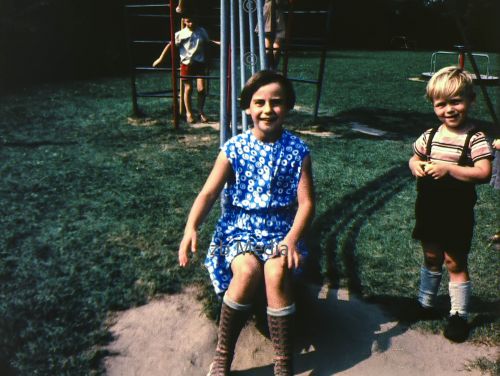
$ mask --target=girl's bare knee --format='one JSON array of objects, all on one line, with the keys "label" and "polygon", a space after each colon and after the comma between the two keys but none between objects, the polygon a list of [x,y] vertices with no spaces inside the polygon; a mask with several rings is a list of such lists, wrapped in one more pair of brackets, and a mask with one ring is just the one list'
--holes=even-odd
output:
[{"label": "girl's bare knee", "polygon": [[248,254],[238,256],[232,261],[231,267],[233,274],[233,278],[248,280],[254,280],[262,278],[262,267],[259,261],[252,254]]},{"label": "girl's bare knee", "polygon": [[281,261],[283,260],[279,257],[268,260],[264,266],[264,270],[265,280],[266,286],[273,287],[278,287],[282,285],[287,276],[287,272],[288,270],[286,264]]}]

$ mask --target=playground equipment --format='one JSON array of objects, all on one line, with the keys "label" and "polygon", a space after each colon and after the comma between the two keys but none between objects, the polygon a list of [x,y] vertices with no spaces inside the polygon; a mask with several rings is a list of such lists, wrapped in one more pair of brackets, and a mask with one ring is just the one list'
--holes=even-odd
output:
[{"label": "playground equipment", "polygon": [[[229,130],[233,136],[241,129],[246,130],[248,126],[247,116],[242,112],[238,117],[238,93],[248,78],[258,70],[266,69],[270,66],[267,60],[264,36],[264,21],[263,12],[264,0],[221,0],[219,9],[214,0],[206,0],[203,4],[209,4],[210,10],[220,12],[220,76],[195,76],[199,78],[220,80],[220,105],[221,143],[228,139]],[[182,112],[182,94],[179,102],[178,83],[179,74],[177,54],[174,48],[171,49],[171,66],[166,68],[152,68],[149,60],[139,63],[137,56],[142,55],[136,50],[154,46],[156,52],[148,53],[149,59],[157,54],[158,45],[164,46],[173,39],[175,32],[173,24],[179,24],[180,18],[174,11],[177,2],[159,3],[154,0],[135,0],[134,4],[125,3],[125,16],[128,38],[132,98],[134,114],[139,115],[138,98],[161,97],[172,98],[174,127],[178,128],[179,116]],[[316,85],[316,99],[314,109],[314,119],[318,116],[329,34],[333,0],[323,0],[313,3],[314,9],[301,8],[299,2],[308,5],[306,1],[288,0],[289,6],[285,12],[286,18],[286,31],[285,44],[282,48],[283,52],[283,74],[288,76],[290,53],[297,51],[319,51],[320,57],[317,77],[309,79],[289,76],[290,80],[300,83]],[[170,88],[159,91],[138,91],[139,72],[153,72],[161,70],[170,74]],[[324,27],[321,37],[314,39],[301,37],[299,32],[292,32],[295,19],[303,16],[324,17]],[[149,30],[162,30],[166,35],[163,39],[147,38],[142,35],[140,26],[134,25],[136,19],[147,20]],[[164,22],[163,26],[151,25],[157,20]],[[208,18],[208,14],[201,14],[199,18]],[[327,9],[317,10],[322,6]],[[241,118],[241,126],[237,124]],[[256,25],[259,32],[255,33]]]},{"label": "playground equipment", "polygon": [[[173,94],[177,92],[177,81],[176,56],[176,49],[173,43],[171,47],[171,66],[168,68],[153,68],[150,64],[146,65],[144,61],[137,62],[136,55],[136,47],[141,46],[159,45],[164,46],[170,41],[166,39],[159,40],[133,37],[139,33],[142,21],[150,22],[174,19],[174,8],[171,0],[166,4],[151,3],[129,4],[125,4],[124,8],[128,41],[129,68],[131,84],[133,111],[136,116],[141,113],[138,106],[138,97],[152,97],[159,98],[163,97],[172,98],[173,106],[173,111],[174,127],[178,128],[179,119],[178,104],[178,96]],[[146,91],[142,92],[137,90],[137,72],[150,72],[159,70],[171,72],[171,88],[160,91]],[[173,22],[169,22],[168,34],[170,40],[173,38],[174,32]],[[136,22],[131,21],[135,18]]]},{"label": "playground equipment", "polygon": [[[456,57],[457,64],[460,68],[464,69],[465,65],[465,50],[464,46],[455,46],[457,49],[457,51],[437,51],[432,53],[430,61],[430,71],[421,73],[424,78],[430,79],[439,68],[439,66],[437,63],[439,56],[449,56]],[[485,74],[480,74],[480,78],[486,83],[495,84],[499,83],[499,78],[490,74],[490,62],[489,55],[484,53],[471,53],[471,56],[477,60],[479,59],[483,61],[485,69]],[[474,73],[473,76],[474,80],[477,81],[478,79]]]},{"label": "playground equipment", "polygon": [[[165,45],[173,40],[176,29],[174,25],[181,24],[181,16],[175,12],[176,2],[171,0],[161,3],[155,0],[135,0],[133,4],[126,1],[124,8],[124,17],[128,40],[129,69],[131,81],[131,87],[133,111],[136,116],[142,114],[138,104],[138,98],[172,98],[172,112],[175,129],[179,127],[179,116],[183,111],[182,95],[182,83],[177,83],[180,77],[178,59],[175,43],[171,43],[170,56],[170,63],[168,67],[151,67],[151,61]],[[139,88],[141,81],[140,73],[152,73],[165,70],[169,76],[170,87],[154,91],[144,91]],[[196,76],[196,78],[213,79],[219,79],[219,76]],[[202,19],[213,18],[212,14],[202,14],[198,18]],[[157,38],[158,30],[162,31],[162,39]],[[210,2],[214,3],[214,0],[206,0],[203,4]],[[217,7],[212,10],[218,12]],[[179,97],[178,87],[181,93]]]},{"label": "playground equipment", "polygon": [[[495,126],[498,127],[499,125],[498,119],[494,108],[492,102],[486,89],[486,83],[491,83],[498,84],[499,80],[498,77],[490,76],[489,71],[489,56],[484,56],[485,54],[481,54],[473,53],[462,17],[464,12],[460,8],[459,4],[457,0],[448,0],[444,2],[450,14],[454,17],[457,28],[461,36],[462,44],[455,46],[458,52],[436,51],[431,57],[431,71],[422,73],[422,77],[430,78],[434,73],[436,69],[436,60],[439,55],[453,54],[454,53],[458,55],[458,63],[460,67],[464,68],[466,56],[468,58],[474,75],[475,81],[480,87],[483,97],[490,115]],[[487,57],[487,64],[486,75],[482,75],[479,70],[475,57],[485,58]]]},{"label": "playground equipment", "polygon": [[[241,89],[250,75],[256,72],[258,64],[260,69],[267,69],[270,65],[267,56],[266,52],[264,38],[263,0],[247,0],[229,1],[229,7],[226,0],[221,0],[221,45],[220,68],[221,73],[220,96],[220,141],[222,145],[228,138],[229,129],[232,135],[236,135],[238,131],[238,110],[239,106],[237,97],[238,85]],[[288,76],[289,53],[298,49],[312,51],[320,51],[321,55],[317,78],[309,79],[287,77],[292,81],[317,85],[314,115],[317,117],[320,100],[325,65],[327,45],[330,28],[332,8],[332,1],[328,0],[328,10],[306,10],[296,9],[297,1],[289,1],[289,9],[285,11],[287,25],[285,39],[283,67],[283,75]],[[294,17],[302,15],[325,16],[325,29],[322,37],[315,41],[307,40],[308,43],[298,43],[298,38],[292,38],[292,33]],[[247,116],[241,111],[241,130],[247,130]],[[258,34],[254,33],[256,19]],[[249,43],[246,42],[246,35],[249,39]],[[249,32],[245,33],[247,25]],[[239,71],[239,86],[238,83],[238,69]],[[274,26],[272,22],[271,34]]]}]

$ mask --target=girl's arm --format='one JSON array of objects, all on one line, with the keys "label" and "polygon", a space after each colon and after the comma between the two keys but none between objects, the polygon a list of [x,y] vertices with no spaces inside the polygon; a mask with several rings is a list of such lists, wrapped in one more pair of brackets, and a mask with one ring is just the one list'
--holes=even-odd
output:
[{"label": "girl's arm", "polygon": [[427,163],[421,159],[417,154],[415,154],[410,158],[409,163],[409,167],[412,173],[415,177],[424,177],[426,174],[424,167]]},{"label": "girl's arm", "polygon": [[474,163],[474,167],[462,166],[440,163],[429,163],[426,167],[426,174],[431,175],[434,179],[438,179],[442,178],[448,174],[458,180],[475,183],[481,183],[489,181],[491,174],[491,163],[489,159],[480,159]]},{"label": "girl's arm", "polygon": [[220,152],[215,162],[214,166],[203,187],[196,198],[190,211],[186,225],[183,238],[179,247],[179,264],[183,267],[188,264],[188,251],[196,252],[197,248],[197,230],[205,217],[209,212],[220,193],[224,185],[232,173],[232,168],[227,158],[223,152]]},{"label": "girl's arm", "polygon": [[153,62],[152,66],[155,67],[156,67],[162,63],[170,48],[170,43],[168,43],[165,47],[160,56]]},{"label": "girl's arm", "polygon": [[314,214],[315,207],[314,198],[314,188],[312,174],[312,165],[310,156],[309,155],[304,158],[302,166],[302,171],[297,190],[298,208],[291,228],[283,241],[280,243],[279,248],[281,250],[283,246],[287,247],[286,252],[286,256],[289,269],[298,267],[300,262],[299,254],[296,248],[297,243],[303,234],[310,222]]}]

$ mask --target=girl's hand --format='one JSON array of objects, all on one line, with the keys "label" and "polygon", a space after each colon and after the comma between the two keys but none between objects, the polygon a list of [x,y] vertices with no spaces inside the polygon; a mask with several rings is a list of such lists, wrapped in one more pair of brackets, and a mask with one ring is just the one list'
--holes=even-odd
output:
[{"label": "girl's hand", "polygon": [[179,263],[180,266],[183,267],[187,266],[189,262],[188,254],[190,249],[192,253],[196,253],[197,249],[197,234],[196,230],[189,230],[185,232],[183,238],[180,244],[178,253]]},{"label": "girl's hand", "polygon": [[448,165],[440,163],[427,163],[425,170],[426,175],[430,175],[431,176],[435,179],[440,179],[446,176],[449,172]]},{"label": "girl's hand", "polygon": [[291,241],[286,238],[278,244],[278,248],[281,253],[281,256],[284,264],[290,269],[295,269],[299,267],[300,263],[300,255],[296,246],[296,242]]}]

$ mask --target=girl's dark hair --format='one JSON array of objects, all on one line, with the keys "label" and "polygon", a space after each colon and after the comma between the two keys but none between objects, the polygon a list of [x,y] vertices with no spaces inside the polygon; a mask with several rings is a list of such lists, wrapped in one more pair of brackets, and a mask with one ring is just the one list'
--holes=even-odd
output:
[{"label": "girl's dark hair", "polygon": [[255,92],[263,86],[273,83],[278,83],[283,89],[285,93],[286,99],[285,103],[288,110],[293,109],[296,100],[295,93],[292,83],[282,75],[273,71],[267,70],[263,70],[256,73],[249,78],[241,92],[240,97],[240,106],[244,111],[250,107],[251,99]]}]

